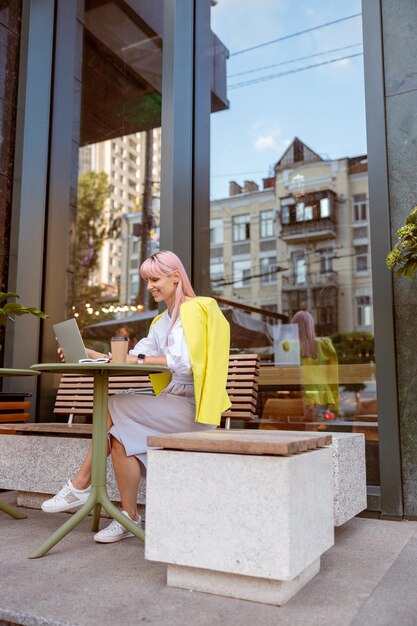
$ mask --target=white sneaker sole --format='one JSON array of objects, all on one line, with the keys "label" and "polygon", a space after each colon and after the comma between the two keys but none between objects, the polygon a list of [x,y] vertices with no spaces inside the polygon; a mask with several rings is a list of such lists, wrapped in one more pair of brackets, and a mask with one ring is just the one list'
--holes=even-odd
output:
[{"label": "white sneaker sole", "polygon": [[64,505],[58,506],[60,507],[49,508],[43,505],[42,503],[41,507],[42,511],[48,513],[56,513],[69,511],[77,509],[84,505],[87,501],[87,500],[77,503],[72,503]]},{"label": "white sneaker sole", "polygon": [[110,543],[114,543],[130,537],[134,537],[133,533],[127,532],[116,536],[104,536],[100,537],[97,535],[94,536],[94,540],[98,543],[103,543],[107,544]]}]

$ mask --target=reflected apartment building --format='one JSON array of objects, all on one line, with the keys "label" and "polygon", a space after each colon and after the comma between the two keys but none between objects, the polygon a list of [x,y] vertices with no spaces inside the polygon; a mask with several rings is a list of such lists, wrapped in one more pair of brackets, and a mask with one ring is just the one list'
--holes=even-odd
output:
[{"label": "reflected apartment building", "polygon": [[214,292],[223,298],[240,300],[244,303],[291,317],[299,309],[309,309],[315,318],[318,334],[327,335],[337,332],[373,332],[368,201],[367,155],[329,160],[321,157],[296,137],[274,167],[274,175],[263,179],[262,189],[252,181],[245,181],[242,186],[231,180],[228,197],[211,202],[211,279]]},{"label": "reflected apartment building", "polygon": [[[110,194],[104,205],[104,217],[109,236],[104,243],[100,253],[98,269],[91,278],[92,284],[101,284],[103,291],[103,297],[125,304],[133,301],[138,292],[138,267],[140,255],[140,244],[141,238],[137,232],[138,225],[142,223],[142,212],[146,180],[150,174],[151,204],[151,222],[156,232],[159,226],[159,211],[161,168],[161,128],[155,128],[146,132],[138,132],[82,147],[79,152],[79,174],[91,171],[106,173],[110,187]],[[147,140],[147,132],[151,135]],[[147,167],[147,159],[151,161]]]}]

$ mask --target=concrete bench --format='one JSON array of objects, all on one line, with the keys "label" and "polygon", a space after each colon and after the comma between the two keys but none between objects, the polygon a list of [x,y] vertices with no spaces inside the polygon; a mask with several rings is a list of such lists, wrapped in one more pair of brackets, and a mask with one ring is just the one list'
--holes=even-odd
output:
[{"label": "concrete bench", "polygon": [[[70,427],[63,425],[35,424],[31,425],[25,424],[19,426],[19,432],[24,433],[26,428],[31,436],[21,434],[10,437],[0,437],[0,488],[18,490],[18,505],[39,509],[42,501],[56,492],[77,469],[81,463],[89,444],[91,426],[74,424]],[[332,452],[333,478],[334,520],[335,526],[340,526],[367,507],[364,434],[342,433],[329,433],[332,439],[330,446]],[[111,499],[118,502],[119,497],[110,458],[108,464],[108,489]],[[146,481],[142,478],[138,496],[138,503],[143,511],[146,495]],[[321,433],[309,432],[308,437],[321,437]],[[71,437],[66,435],[69,429],[73,433]],[[292,431],[282,431],[290,435]],[[271,433],[276,431],[262,431]]]},{"label": "concrete bench", "polygon": [[310,436],[305,433],[271,432],[240,430],[230,430],[148,437],[149,444],[164,448],[149,451],[147,482],[147,519],[145,558],[167,563],[167,585],[277,605],[283,605],[320,571],[320,557],[334,542],[333,465],[329,435]]}]

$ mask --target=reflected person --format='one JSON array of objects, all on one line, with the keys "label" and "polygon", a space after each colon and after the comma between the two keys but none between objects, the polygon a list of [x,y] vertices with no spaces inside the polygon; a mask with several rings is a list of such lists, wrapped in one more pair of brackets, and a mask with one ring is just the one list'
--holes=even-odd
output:
[{"label": "reflected person", "polygon": [[[303,397],[305,408],[305,417],[313,421],[325,417],[333,419],[338,411],[339,398],[338,389],[338,360],[336,351],[329,337],[317,337],[315,331],[315,324],[312,315],[307,311],[299,311],[292,317],[291,324],[298,324],[300,345],[301,365],[309,367],[302,367]],[[310,366],[328,366],[326,367],[312,367]]]}]

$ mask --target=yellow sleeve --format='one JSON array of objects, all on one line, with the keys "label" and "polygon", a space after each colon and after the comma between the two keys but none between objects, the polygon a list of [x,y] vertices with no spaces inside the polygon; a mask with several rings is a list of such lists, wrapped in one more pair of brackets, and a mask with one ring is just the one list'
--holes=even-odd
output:
[{"label": "yellow sleeve", "polygon": [[181,305],[181,319],[193,370],[196,407],[196,421],[203,423],[219,425],[221,417],[221,413],[231,406],[226,391],[230,343],[230,326],[213,298],[198,298]]}]

